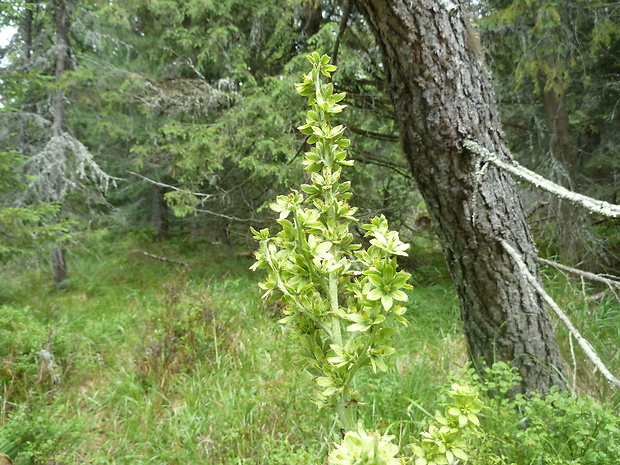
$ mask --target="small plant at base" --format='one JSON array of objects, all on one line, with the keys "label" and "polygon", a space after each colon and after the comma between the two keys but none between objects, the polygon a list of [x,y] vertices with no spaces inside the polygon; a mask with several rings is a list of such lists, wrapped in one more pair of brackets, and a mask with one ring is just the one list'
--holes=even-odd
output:
[{"label": "small plant at base", "polygon": [[483,408],[483,404],[478,397],[477,391],[470,387],[453,384],[452,389],[448,392],[453,402],[446,404],[444,416],[437,411],[435,418],[436,424],[431,424],[426,432],[421,433],[422,439],[413,439],[412,448],[415,457],[415,465],[451,465],[460,461],[466,462],[468,458],[466,451],[468,447],[465,435],[468,431],[477,432],[480,425],[477,415]]},{"label": "small plant at base", "polygon": [[313,401],[320,407],[331,406],[336,409],[344,428],[351,431],[356,425],[351,407],[357,403],[357,393],[352,390],[351,382],[356,372],[364,366],[371,366],[374,371],[387,371],[387,366],[384,359],[396,351],[389,343],[395,328],[392,322],[407,323],[403,316],[405,308],[397,303],[408,300],[403,289],[410,289],[408,273],[397,270],[396,255],[405,256],[408,245],[399,240],[398,233],[389,230],[387,219],[381,216],[364,225],[371,244],[367,251],[354,242],[348,225],[355,220],[356,209],[348,205],[350,182],[340,182],[341,168],[354,163],[346,158],[350,140],[343,138],[344,126],[331,124],[331,116],[346,108],[340,103],[346,94],[334,94],[332,83],[322,83],[322,75],[329,78],[336,67],[329,64],[329,57],[314,54],[307,56],[313,68],[296,87],[299,95],[308,96],[311,109],[307,114],[306,123],[298,129],[309,137],[308,143],[315,145],[306,155],[303,162],[313,182],[300,186],[306,197],[294,189],[288,196],[279,196],[271,208],[280,214],[278,221],[283,229],[273,238],[268,229],[253,232],[260,245],[253,268],[268,269],[268,278],[261,285],[270,301],[282,300],[285,305],[283,323],[291,327],[293,336],[303,340],[303,367],[314,376],[318,389]]},{"label": "small plant at base", "polygon": [[546,394],[536,393],[508,395],[518,385],[521,378],[516,368],[500,361],[485,369],[486,376],[482,378],[470,368],[465,374],[471,384],[479,390],[486,404],[493,408],[487,408],[482,420],[485,435],[478,447],[473,458],[476,463],[508,465],[525,464],[554,465],[560,464],[587,465],[617,465],[620,454],[620,418],[615,404],[600,403],[582,393],[573,397],[569,391],[559,391],[555,386]]}]

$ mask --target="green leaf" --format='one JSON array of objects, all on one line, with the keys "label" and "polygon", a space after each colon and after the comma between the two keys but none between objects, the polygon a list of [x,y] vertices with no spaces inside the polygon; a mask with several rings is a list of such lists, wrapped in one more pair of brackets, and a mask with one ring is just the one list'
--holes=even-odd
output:
[{"label": "green leaf", "polygon": [[332,386],[334,383],[332,379],[327,377],[318,377],[317,379],[316,377],[316,382],[319,386],[326,387]]}]

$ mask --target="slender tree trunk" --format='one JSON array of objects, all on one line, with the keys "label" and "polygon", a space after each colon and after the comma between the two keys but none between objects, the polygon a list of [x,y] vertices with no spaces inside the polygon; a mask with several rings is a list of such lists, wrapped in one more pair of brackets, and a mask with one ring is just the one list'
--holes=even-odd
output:
[{"label": "slender tree trunk", "polygon": [[[67,12],[65,0],[55,0],[56,10],[56,46],[55,75],[55,81],[58,85],[65,71],[66,56],[68,48],[67,35]],[[61,135],[63,131],[64,107],[64,103],[65,95],[61,88],[57,88],[54,96],[53,111],[53,136],[56,137]]]},{"label": "slender tree trunk", "polygon": [[534,276],[539,276],[535,258],[537,251],[530,235],[514,182],[510,176],[490,166],[484,166],[478,156],[464,149],[462,143],[469,138],[506,159],[510,157],[500,127],[500,121],[490,80],[484,68],[479,41],[467,18],[463,2],[428,0],[354,0],[371,25],[383,52],[390,90],[405,154],[441,240],[443,248],[459,297],[464,330],[472,359],[476,362],[507,361],[517,365],[523,378],[521,391],[548,390],[553,385],[564,387],[564,365],[544,303],[535,293],[512,259],[498,242],[503,239],[520,252]]},{"label": "slender tree trunk", "polygon": [[[549,152],[551,168],[550,177],[553,181],[573,191],[578,191],[578,174],[579,164],[570,126],[566,95],[570,77],[567,67],[570,60],[567,51],[566,41],[573,41],[566,28],[568,15],[566,8],[571,8],[572,1],[561,4],[547,0],[539,0],[531,5],[535,23],[532,27],[534,51],[538,57],[538,85],[540,89],[542,108],[547,130]],[[557,246],[558,255],[563,261],[575,264],[581,262],[587,255],[588,244],[590,241],[585,212],[566,202],[551,196],[549,206],[555,225],[551,232]],[[545,22],[550,9],[559,16],[542,28],[537,28],[538,22]]]},{"label": "slender tree trunk", "polygon": [[[558,94],[554,89],[545,89],[542,96],[543,108],[549,139],[549,146],[551,155],[554,161],[554,181],[562,186],[572,190],[576,190],[577,176],[577,165],[569,122],[569,116],[565,97],[562,93]],[[541,86],[545,85],[543,79]]]},{"label": "slender tree trunk", "polygon": [[33,25],[34,11],[33,11],[37,4],[37,2],[29,2],[26,9],[22,26],[23,30],[23,45],[22,52],[24,57],[25,63],[27,68],[29,68],[29,63],[32,50],[33,40],[32,42],[33,34]]},{"label": "slender tree trunk", "polygon": [[320,29],[322,24],[327,21],[323,18],[323,10],[319,2],[311,4],[309,3],[302,5],[303,9],[303,15],[301,19],[301,30],[306,37],[311,37],[317,33]]},{"label": "slender tree trunk", "polygon": [[[577,164],[569,122],[569,117],[564,94],[543,87],[542,101],[549,140],[549,150],[552,160],[552,179],[557,183],[573,191],[577,191]],[[557,238],[558,254],[561,259],[569,263],[578,263],[582,257],[587,241],[584,221],[581,212],[569,203],[552,197],[551,204],[555,214],[557,225],[554,231]]]},{"label": "slender tree trunk", "polygon": [[54,280],[57,287],[64,281],[68,278],[68,271],[66,263],[65,254],[65,248],[61,245],[57,245],[52,251],[52,260],[53,266]]},{"label": "slender tree trunk", "polygon": [[166,193],[163,187],[155,186],[152,193],[152,222],[153,226],[157,232],[157,239],[162,240],[168,239],[169,230],[168,207],[164,197],[165,193]]},{"label": "slender tree trunk", "polygon": [[[568,110],[564,91],[557,91],[554,87],[563,87],[558,85],[554,86],[549,84],[546,77],[541,73],[539,80],[542,96],[543,111],[545,119],[549,141],[549,151],[552,163],[551,178],[557,183],[573,191],[577,191],[577,179],[578,165],[570,127]],[[555,215],[557,226],[554,230],[558,247],[558,254],[561,259],[570,263],[579,262],[582,257],[587,241],[585,226],[582,213],[568,202],[552,198],[551,203]],[[546,66],[550,69],[558,69],[557,57],[547,57]],[[557,43],[546,43],[547,47],[553,49],[559,47]]]},{"label": "slender tree trunk", "polygon": [[[56,12],[56,47],[55,78],[56,84],[59,84],[65,70],[65,65],[68,47],[67,34],[67,10],[65,0],[55,0]],[[55,92],[53,103],[53,116],[52,133],[53,137],[59,137],[63,132],[64,106],[65,94],[59,86]],[[65,259],[65,253],[64,248],[61,243],[52,251],[52,260],[55,282],[57,286],[63,281],[68,278],[68,271]]]}]

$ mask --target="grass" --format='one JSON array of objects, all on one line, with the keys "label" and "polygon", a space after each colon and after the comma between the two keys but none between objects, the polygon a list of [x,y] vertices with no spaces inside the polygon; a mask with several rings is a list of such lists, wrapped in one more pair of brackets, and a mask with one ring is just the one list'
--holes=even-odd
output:
[{"label": "grass", "polygon": [[[14,464],[143,464],[152,463],[291,464],[324,463],[329,443],[340,438],[332,411],[318,410],[309,400],[315,386],[294,364],[297,347],[278,322],[278,308],[262,304],[257,284],[260,276],[248,270],[252,260],[216,248],[179,243],[139,242],[135,237],[119,238],[106,233],[89,237],[82,246],[69,251],[70,282],[60,290],[56,289],[45,266],[32,266],[27,269],[2,271],[3,287],[0,291],[0,352],[5,358],[0,365],[0,451],[20,452]],[[394,340],[398,350],[388,372],[380,376],[367,372],[355,379],[366,405],[359,407],[366,427],[388,429],[401,440],[418,431],[420,421],[436,408],[438,390],[466,360],[466,351],[460,328],[457,299],[440,265],[422,267],[414,276],[408,314],[410,325],[400,330]],[[590,310],[582,309],[583,324],[589,317],[596,343],[603,348],[618,340],[617,309],[611,305],[598,311],[593,324]],[[188,266],[157,260],[139,251],[187,262]],[[606,360],[617,368],[617,350]]]},{"label": "grass", "polygon": [[[550,294],[563,310],[580,333],[592,346],[594,350],[608,370],[617,377],[620,376],[620,305],[617,292],[606,287],[584,281],[579,281],[560,273],[546,275],[546,287]],[[613,403],[620,403],[620,393],[613,389],[588,359],[576,341],[562,324],[558,322],[556,332],[558,341],[563,351],[570,373],[569,385],[575,392],[586,392],[598,399]]]}]

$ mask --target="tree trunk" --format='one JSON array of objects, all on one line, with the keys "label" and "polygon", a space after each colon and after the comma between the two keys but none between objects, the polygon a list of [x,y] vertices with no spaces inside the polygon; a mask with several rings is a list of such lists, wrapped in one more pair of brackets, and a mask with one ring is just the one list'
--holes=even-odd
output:
[{"label": "tree trunk", "polygon": [[[563,94],[558,94],[555,90],[542,87],[543,91],[542,97],[543,107],[549,140],[549,148],[554,163],[553,170],[553,181],[571,190],[576,190],[577,170],[577,163],[575,158],[574,149],[569,122],[569,116],[566,104],[566,100]],[[541,79],[541,86],[546,86],[544,79]]]},{"label": "tree trunk", "polygon": [[60,286],[62,282],[68,279],[68,271],[65,258],[65,248],[61,245],[57,245],[52,251],[52,259],[54,279],[56,286]]},{"label": "tree trunk", "polygon": [[25,11],[24,20],[22,25],[23,31],[23,46],[22,51],[27,69],[29,69],[29,63],[32,49],[33,41],[33,28],[34,10],[36,7],[37,2],[29,2]]},{"label": "tree trunk", "polygon": [[[570,190],[577,191],[577,164],[569,122],[569,116],[564,95],[553,90],[542,87],[542,99],[549,140],[549,150],[552,161],[552,180]],[[563,261],[574,264],[581,261],[587,242],[587,233],[585,226],[584,217],[580,210],[569,203],[552,197],[550,203],[554,212],[557,226],[553,231],[557,238],[558,254]],[[541,79],[541,85],[545,85],[544,79]]]},{"label": "tree trunk", "polygon": [[168,238],[169,234],[169,229],[168,206],[164,196],[166,192],[163,187],[155,186],[152,193],[152,223],[154,228],[157,232],[156,238],[159,240],[164,240]]},{"label": "tree trunk", "polygon": [[490,80],[484,68],[480,43],[468,20],[463,2],[428,0],[354,0],[372,27],[382,50],[404,151],[438,233],[459,296],[463,325],[471,357],[475,363],[501,361],[511,362],[518,366],[522,377],[521,391],[548,390],[553,384],[565,388],[564,367],[549,316],[542,302],[500,243],[502,239],[521,253],[534,276],[539,276],[534,258],[537,252],[529,231],[513,179],[491,166],[483,166],[479,157],[463,148],[463,141],[469,138],[506,159],[510,157],[500,129],[500,120]]},{"label": "tree trunk", "polygon": [[[56,12],[56,50],[55,73],[55,81],[58,84],[62,78],[65,68],[65,63],[68,46],[67,37],[67,12],[65,0],[55,0]],[[63,134],[64,104],[65,94],[59,87],[55,93],[53,103],[53,118],[52,131],[53,137],[57,137]],[[63,281],[68,278],[68,273],[63,245],[59,244],[52,252],[52,261],[54,273],[54,279],[57,286]]]},{"label": "tree trunk", "polygon": [[[65,0],[55,0],[56,10],[56,15],[55,19],[56,25],[56,45],[55,76],[55,82],[58,84],[62,78],[65,68],[66,55],[68,47],[67,36],[67,12]],[[53,136],[56,137],[61,135],[63,131],[64,107],[64,103],[65,95],[61,88],[57,88],[54,96],[53,111]]]}]

